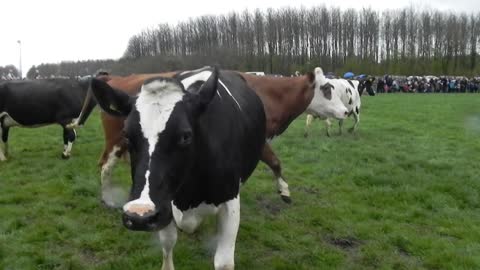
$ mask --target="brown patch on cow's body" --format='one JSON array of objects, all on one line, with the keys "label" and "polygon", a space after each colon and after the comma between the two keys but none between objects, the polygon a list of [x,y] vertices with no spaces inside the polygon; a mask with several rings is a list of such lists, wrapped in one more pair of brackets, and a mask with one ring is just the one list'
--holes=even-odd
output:
[{"label": "brown patch on cow's body", "polygon": [[[267,121],[266,134],[267,138],[272,138],[281,134],[286,130],[291,122],[306,110],[314,95],[314,86],[315,77],[312,72],[304,76],[294,77],[277,77],[259,76],[241,73],[239,74],[246,79],[247,83],[257,94],[263,102]],[[269,166],[275,175],[277,182],[277,186],[281,186],[281,182],[286,183],[285,179],[282,174],[282,170],[280,161],[275,154],[268,143],[266,143],[262,152],[261,160]],[[287,191],[283,190],[279,190],[282,200],[288,203],[292,202],[291,201],[289,192],[287,187]]]},{"label": "brown patch on cow's body", "polygon": [[262,76],[240,73],[241,76],[244,77],[248,84],[257,94],[263,102],[267,120],[267,138],[271,138],[278,135],[282,134],[293,120],[305,111],[314,96],[312,75],[308,75],[296,77],[276,77]]}]

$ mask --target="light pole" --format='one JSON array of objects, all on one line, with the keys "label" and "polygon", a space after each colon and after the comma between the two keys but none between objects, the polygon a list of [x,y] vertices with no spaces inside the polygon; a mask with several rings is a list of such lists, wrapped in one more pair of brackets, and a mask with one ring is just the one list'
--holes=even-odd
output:
[{"label": "light pole", "polygon": [[17,42],[19,45],[19,71],[20,79],[22,79],[23,78],[22,73],[22,57],[21,44],[21,40],[17,40]]}]

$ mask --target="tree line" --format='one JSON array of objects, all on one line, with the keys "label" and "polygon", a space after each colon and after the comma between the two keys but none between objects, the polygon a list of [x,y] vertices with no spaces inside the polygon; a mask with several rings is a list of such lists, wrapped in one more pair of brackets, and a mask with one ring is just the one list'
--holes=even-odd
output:
[{"label": "tree line", "polygon": [[318,66],[338,74],[347,71],[379,75],[386,74],[420,75],[424,74],[441,75],[478,75],[480,71],[479,64],[480,12],[476,14],[456,13],[425,9],[417,11],[413,6],[396,10],[376,11],[370,8],[344,10],[334,7],[319,6],[311,8],[289,8],[233,12],[224,15],[212,16],[200,16],[174,25],[160,24],[145,30],[131,37],[122,58],[118,61],[106,60],[71,62],[63,62],[59,64],[42,64],[29,70],[27,74],[29,78],[37,72],[42,75],[53,74],[64,76],[93,74],[97,70],[102,69],[121,75],[133,73],[156,72],[195,68],[216,63],[225,68],[247,71],[264,71],[270,73],[288,75],[297,71],[304,72]]},{"label": "tree line", "polygon": [[117,61],[113,60],[88,60],[84,61],[64,61],[58,64],[53,63],[49,63],[41,64],[37,66],[33,66],[27,71],[26,77],[32,79],[37,78],[41,78],[64,77],[73,78],[77,76],[81,76],[90,75],[94,74],[100,70],[110,70],[114,66]]},{"label": "tree line", "polygon": [[18,79],[19,75],[20,77],[18,69],[13,65],[7,65],[5,66],[0,66],[0,81],[5,80]]},{"label": "tree line", "polygon": [[361,10],[350,9],[344,10],[333,7],[318,6],[310,9],[302,8],[289,8],[237,12],[216,16],[203,16],[173,25],[161,24],[131,37],[124,55],[127,58],[138,59],[143,57],[160,56],[182,58],[194,56],[204,58],[230,68],[245,70],[263,70],[273,73],[283,73],[290,74],[296,70],[308,70],[319,65],[328,70],[338,71],[355,69],[362,72],[380,74],[388,73],[409,74],[472,74],[479,71],[478,64],[478,53],[480,30],[480,14],[453,13],[426,9],[418,11],[413,7],[379,12],[367,7]]}]

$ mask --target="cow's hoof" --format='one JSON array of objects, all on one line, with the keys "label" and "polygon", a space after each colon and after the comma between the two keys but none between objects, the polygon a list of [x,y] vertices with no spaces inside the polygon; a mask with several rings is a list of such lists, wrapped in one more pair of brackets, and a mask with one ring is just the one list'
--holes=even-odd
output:
[{"label": "cow's hoof", "polygon": [[290,204],[292,203],[292,201],[290,197],[290,196],[281,195],[281,198],[285,203]]},{"label": "cow's hoof", "polygon": [[304,138],[307,138],[308,137],[308,133],[304,133]]},{"label": "cow's hoof", "polygon": [[350,132],[348,133],[354,133],[356,131],[352,128],[351,127],[348,131]]},{"label": "cow's hoof", "polygon": [[65,160],[67,160],[71,157],[68,155],[64,155],[66,154],[62,153],[61,158]]}]

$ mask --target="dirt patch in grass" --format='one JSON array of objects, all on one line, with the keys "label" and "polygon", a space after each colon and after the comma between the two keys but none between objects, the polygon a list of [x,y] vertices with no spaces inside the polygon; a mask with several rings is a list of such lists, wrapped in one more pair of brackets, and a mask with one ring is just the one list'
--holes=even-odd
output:
[{"label": "dirt patch in grass", "polygon": [[360,246],[362,243],[361,241],[353,237],[349,236],[345,237],[331,237],[326,240],[331,244],[340,248],[344,250],[349,250],[354,249]]},{"label": "dirt patch in grass", "polygon": [[257,207],[261,209],[271,215],[277,215],[281,212],[283,204],[282,206],[281,203],[283,203],[279,200],[273,200],[269,198],[267,198],[263,196],[258,195],[257,197],[256,195],[256,201]]},{"label": "dirt patch in grass", "polygon": [[321,192],[321,191],[318,187],[308,186],[297,186],[293,188],[292,189],[296,192],[303,192],[309,194],[314,194],[314,195],[322,193]]},{"label": "dirt patch in grass", "polygon": [[98,257],[95,251],[88,248],[83,248],[78,254],[78,256],[82,263],[86,265],[96,266],[101,264],[104,261],[99,257]]}]

